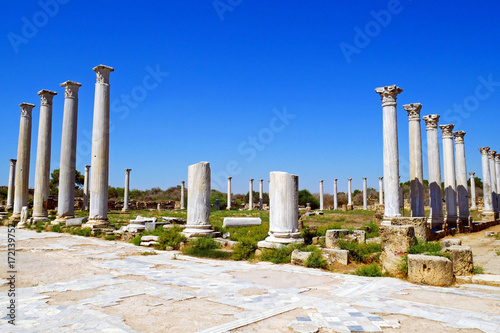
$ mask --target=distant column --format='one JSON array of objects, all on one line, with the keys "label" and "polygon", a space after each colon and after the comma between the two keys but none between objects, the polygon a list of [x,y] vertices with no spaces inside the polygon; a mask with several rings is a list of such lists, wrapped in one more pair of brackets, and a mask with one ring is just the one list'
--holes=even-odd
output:
[{"label": "distant column", "polygon": [[259,182],[259,209],[262,210],[263,208],[263,179],[260,179]]},{"label": "distant column", "polygon": [[483,220],[495,220],[495,214],[493,209],[492,198],[491,183],[489,165],[489,161],[488,154],[490,147],[480,147],[479,150],[481,154],[483,183],[483,197],[484,207],[483,211],[481,215]]},{"label": "distant column", "polygon": [[367,207],[367,178],[363,178],[363,209],[365,210],[369,209]]},{"label": "distant column", "polygon": [[334,179],[334,195],[333,193],[334,199],[333,197],[334,210],[337,210],[338,208],[338,196],[337,191],[338,193],[337,183],[338,179]]},{"label": "distant column", "polygon": [[439,125],[442,131],[443,158],[444,178],[445,187],[444,194],[445,192],[446,215],[445,221],[449,227],[455,227],[457,223],[457,201],[456,182],[455,167],[454,148],[452,132],[455,124],[447,124],[445,125]]},{"label": "distant column", "polygon": [[181,196],[180,201],[181,209],[185,209],[185,181],[181,181]]},{"label": "distant column", "polygon": [[469,226],[470,213],[469,210],[469,197],[467,179],[466,161],[465,154],[464,137],[466,133],[465,131],[454,131],[453,135],[455,139],[456,165],[456,174],[458,205],[458,220],[462,226]]},{"label": "distant column", "polygon": [[[32,122],[32,110],[35,105],[27,103],[20,103],[21,110],[21,114],[18,145],[17,160],[17,164],[15,176],[14,199],[13,213],[10,219],[14,222],[20,222],[21,214],[22,207],[28,206],[28,193],[29,175],[31,142]],[[25,225],[19,224],[18,227],[25,227]]]},{"label": "distant column", "polygon": [[352,191],[351,184],[352,178],[348,178],[348,205],[352,206]]},{"label": "distant column", "polygon": [[383,177],[379,177],[379,203],[381,206],[384,202],[383,189]]},{"label": "distant column", "polygon": [[411,217],[425,217],[424,202],[423,170],[422,148],[421,129],[421,124],[420,113],[422,106],[420,103],[413,103],[411,104],[403,105],[404,109],[408,112],[409,128],[409,142],[410,164],[410,187],[411,209]]},{"label": "distant column", "polygon": [[475,180],[475,173],[473,172],[469,172],[470,177],[471,195],[471,201],[470,210],[477,210],[476,199]]},{"label": "distant column", "polygon": [[228,177],[227,194],[227,210],[230,210],[231,208],[231,181],[232,177]]},{"label": "distant column", "polygon": [[489,164],[490,176],[490,185],[492,193],[492,204],[494,212],[496,213],[495,216],[497,216],[499,211],[497,199],[497,195],[498,193],[496,185],[496,174],[495,159],[496,151],[490,150],[488,153]]},{"label": "distant column", "polygon": [[10,159],[10,166],[9,177],[8,188],[7,199],[7,203],[6,207],[9,212],[13,209],[14,201],[14,194],[15,182],[16,164],[17,160],[15,159]]},{"label": "distant column", "polygon": [[84,190],[83,203],[83,207],[81,208],[85,211],[88,211],[89,207],[89,187],[90,183],[89,182],[90,168],[91,166],[90,165],[86,165],[85,167],[84,182],[84,187],[83,192]]},{"label": "distant column", "polygon": [[89,220],[86,225],[96,228],[109,225],[107,214],[108,208],[109,163],[109,147],[110,101],[110,86],[109,81],[110,73],[115,70],[111,67],[100,65],[93,68],[96,73],[95,95],[93,121],[92,142],[91,175]]},{"label": "distant column", "polygon": [[130,173],[132,169],[125,169],[125,178],[124,197],[124,205],[122,211],[127,212],[125,211],[129,211],[129,195],[130,177]]},{"label": "distant column", "polygon": [[496,196],[497,202],[497,207],[500,212],[500,155],[498,154],[496,154],[494,160],[495,158],[495,165],[496,185],[497,192]]},{"label": "distant column", "polygon": [[430,211],[428,221],[431,229],[441,229],[444,218],[443,213],[442,198],[441,175],[440,153],[439,148],[439,139],[437,127],[440,116],[436,114],[432,114],[422,117],[426,124],[427,137],[428,171],[429,183]]},{"label": "distant column", "polygon": [[374,89],[381,97],[382,101],[383,115],[383,140],[384,182],[385,196],[384,217],[382,224],[390,224],[391,217],[397,217],[401,216],[400,212],[399,183],[399,155],[398,144],[397,121],[397,105],[396,101],[397,97],[403,90],[395,85],[382,87]]},{"label": "distant column", "polygon": [[253,210],[253,180],[255,179],[249,179],[249,205],[248,210]]},{"label": "distant column", "polygon": [[188,237],[205,236],[210,236],[213,231],[209,218],[211,209],[209,200],[211,189],[211,175],[210,164],[207,162],[202,162],[188,166],[188,203],[186,228],[183,230],[183,234]]},{"label": "distant column", "polygon": [[320,180],[320,194],[319,192],[320,198],[320,210],[324,210],[324,188],[323,184],[324,180]]}]

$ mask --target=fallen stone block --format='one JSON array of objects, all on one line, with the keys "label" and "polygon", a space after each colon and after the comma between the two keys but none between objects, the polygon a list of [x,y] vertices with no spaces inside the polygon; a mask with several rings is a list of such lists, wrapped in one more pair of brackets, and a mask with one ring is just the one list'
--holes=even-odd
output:
[{"label": "fallen stone block", "polygon": [[236,245],[237,243],[238,242],[227,239],[221,238],[214,238],[215,241],[220,244],[224,247],[229,247],[227,248],[233,249]]},{"label": "fallen stone block", "polygon": [[491,237],[495,236],[495,232],[493,231],[485,231],[485,236]]},{"label": "fallen stone block", "polygon": [[414,228],[415,237],[422,241],[428,241],[430,237],[430,231],[429,226],[427,222],[427,217],[393,217],[391,220],[391,225],[412,225]]},{"label": "fallen stone block", "polygon": [[322,255],[328,263],[330,265],[331,265],[335,262],[339,262],[339,263],[344,265],[348,265],[349,261],[349,251],[347,250],[335,249],[323,248],[322,251]]},{"label": "fallen stone block", "polygon": [[156,222],[157,220],[157,218],[155,217],[149,217],[137,216],[135,220],[129,220],[129,223],[132,224],[143,224],[143,225],[147,222]]},{"label": "fallen stone block", "polygon": [[345,236],[347,240],[363,244],[367,243],[366,242],[366,231],[362,230],[353,230],[352,232]]},{"label": "fallen stone block", "polygon": [[409,225],[403,226],[389,225],[380,227],[380,232],[382,240],[382,252],[380,258],[380,263],[384,270],[392,274],[399,274],[399,267],[402,257],[407,254],[410,247],[416,244],[417,241],[414,232],[414,227]]},{"label": "fallen stone block", "polygon": [[165,222],[172,224],[186,224],[187,220],[182,218],[176,217],[162,217],[162,221]]},{"label": "fallen stone block", "polygon": [[446,248],[452,246],[458,246],[462,245],[462,243],[461,239],[457,239],[454,238],[450,239],[442,239],[441,242],[441,246],[442,248]]},{"label": "fallen stone block", "polygon": [[434,286],[450,286],[455,280],[453,273],[453,265],[452,261],[444,257],[423,255],[416,255],[408,254],[408,277],[411,282],[416,283],[421,283]]},{"label": "fallen stone block", "polygon": [[473,254],[471,248],[468,246],[451,245],[453,246],[446,247],[443,251],[445,253],[450,253],[453,264],[453,271],[455,275],[468,275],[472,274],[473,266]]},{"label": "fallen stone block", "polygon": [[326,231],[325,239],[325,243],[327,248],[333,248],[337,247],[337,242],[338,244],[339,239],[343,238],[350,233],[348,229],[332,229]]},{"label": "fallen stone block", "polygon": [[223,221],[223,227],[239,227],[252,226],[256,226],[261,225],[262,222],[260,218],[248,217],[225,217]]},{"label": "fallen stone block", "polygon": [[309,257],[312,255],[312,252],[304,252],[297,249],[296,249],[292,252],[291,257],[291,263],[295,265],[300,265],[304,266]]},{"label": "fallen stone block", "polygon": [[141,232],[145,230],[145,225],[141,224],[129,224],[127,227],[127,231],[132,233],[136,233]]},{"label": "fallen stone block", "polygon": [[141,241],[140,246],[147,247],[151,247],[155,245],[158,245],[159,243],[155,241],[151,241],[147,242],[142,242]]},{"label": "fallen stone block", "polygon": [[315,245],[320,243],[321,242],[325,242],[325,236],[320,236],[318,237],[313,237],[312,240],[312,244]]},{"label": "fallen stone block", "polygon": [[77,218],[67,219],[66,222],[66,226],[80,226],[88,221],[88,218],[86,217],[80,217],[82,218]]},{"label": "fallen stone block", "polygon": [[147,236],[142,236],[141,239],[142,243],[143,242],[158,241],[159,237],[160,236],[149,235],[145,235]]}]

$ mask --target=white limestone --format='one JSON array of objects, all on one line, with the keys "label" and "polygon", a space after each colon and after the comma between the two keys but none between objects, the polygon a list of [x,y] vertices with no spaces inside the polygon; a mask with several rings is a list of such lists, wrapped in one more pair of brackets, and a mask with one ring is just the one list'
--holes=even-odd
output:
[{"label": "white limestone", "polygon": [[[263,181],[265,180],[261,179],[259,181],[259,204],[262,205],[263,201]],[[262,207],[259,208],[262,209]]]},{"label": "white limestone", "polygon": [[255,179],[249,179],[249,197],[248,210],[253,210],[253,180]]},{"label": "white limestone", "polygon": [[87,211],[89,208],[89,184],[90,186],[89,179],[90,165],[86,165],[85,168],[84,178],[83,201],[83,205],[82,210],[83,210]]},{"label": "white limestone", "polygon": [[480,147],[479,150],[481,154],[482,167],[483,195],[484,208],[482,214],[483,219],[489,220],[490,219],[494,219],[494,213],[492,201],[491,181],[490,177],[489,162],[488,153],[490,149],[489,147]]},{"label": "white limestone", "polygon": [[324,188],[323,184],[324,180],[320,180],[320,193],[319,191],[320,199],[320,210],[324,210]]},{"label": "white limestone", "polygon": [[351,206],[352,206],[352,178],[348,178],[348,205]]},{"label": "white limestone", "polygon": [[209,199],[211,190],[211,177],[210,164],[207,162],[199,162],[199,163],[188,166],[188,197],[187,220],[186,227],[182,233],[188,237],[201,236],[210,236],[213,232],[211,224],[209,220],[210,212],[211,208]]},{"label": "white limestone", "polygon": [[367,178],[363,178],[363,210],[367,210]]},{"label": "white limestone", "polygon": [[489,166],[490,174],[490,183],[492,195],[492,203],[493,209],[496,214],[497,215],[499,211],[499,207],[497,197],[498,193],[496,183],[496,174],[495,159],[496,151],[492,150],[491,149],[488,153]]},{"label": "white limestone", "polygon": [[457,223],[457,201],[456,182],[455,167],[454,148],[452,132],[454,125],[452,124],[448,124],[444,125],[439,125],[442,131],[443,153],[444,183],[445,189],[444,188],[446,211],[445,221],[448,227],[455,227]]},{"label": "white limestone", "polygon": [[303,242],[298,227],[299,212],[298,207],[298,176],[289,174],[285,172],[270,172],[270,192],[269,235],[265,240],[258,243],[258,247],[271,247],[285,245],[298,242]]},{"label": "white limestone", "polygon": [[92,141],[91,177],[90,192],[90,198],[89,221],[87,225],[94,227],[104,226],[110,224],[107,217],[108,203],[109,153],[110,94],[110,88],[109,79],[110,73],[115,70],[111,67],[100,65],[92,69],[96,72],[95,94],[94,107]]},{"label": "white limestone", "polygon": [[181,209],[186,209],[185,206],[185,181],[181,181],[181,194],[180,203]]},{"label": "white limestone", "polygon": [[380,205],[384,204],[383,186],[383,177],[379,177],[379,203]]},{"label": "white limestone", "polygon": [[469,224],[470,213],[469,210],[469,196],[467,180],[466,159],[465,154],[464,137],[466,133],[465,131],[454,131],[453,135],[455,139],[456,163],[456,180],[458,203],[458,220],[462,226],[468,226]]},{"label": "white limestone", "polygon": [[254,226],[261,225],[262,221],[261,222],[261,218],[251,217],[225,217],[223,221],[223,227],[235,227],[250,226]]},{"label": "white limestone", "polygon": [[16,164],[17,160],[15,159],[10,159],[10,167],[9,176],[8,187],[7,200],[6,207],[8,211],[12,210],[13,209],[14,201],[14,192],[15,184]]},{"label": "white limestone", "polygon": [[397,96],[404,90],[394,85],[377,88],[374,90],[380,95],[382,100],[383,116],[383,142],[384,178],[385,200],[383,225],[390,225],[390,221],[392,217],[397,217],[401,216],[400,211],[399,184],[399,155],[398,144],[397,121]]},{"label": "white limestone", "polygon": [[130,173],[132,169],[125,169],[125,178],[124,197],[124,205],[122,211],[129,211],[129,195],[130,177]]},{"label": "white limestone", "polygon": [[338,193],[337,183],[338,179],[334,179],[333,199],[334,209],[335,210],[339,209],[338,208],[338,196],[337,191]]},{"label": "white limestone", "polygon": [[[20,103],[21,110],[21,114],[18,146],[16,171],[15,175],[14,198],[13,215],[9,218],[14,222],[19,222],[21,217],[21,213],[22,207],[28,206],[28,194],[29,174],[30,160],[31,142],[32,120],[32,110],[35,105],[27,103]],[[17,226],[22,228],[26,224],[20,223]]]},{"label": "white limestone", "polygon": [[495,168],[496,182],[497,196],[496,194],[497,203],[497,207],[500,211],[500,155],[498,154],[496,154],[494,159],[495,161]]},{"label": "white limestone", "polygon": [[227,194],[227,210],[230,210],[231,208],[231,181],[232,177],[228,177]]},{"label": "white limestone", "polygon": [[475,179],[475,173],[473,172],[469,172],[470,178],[471,196],[471,201],[470,210],[477,210],[476,198]]}]

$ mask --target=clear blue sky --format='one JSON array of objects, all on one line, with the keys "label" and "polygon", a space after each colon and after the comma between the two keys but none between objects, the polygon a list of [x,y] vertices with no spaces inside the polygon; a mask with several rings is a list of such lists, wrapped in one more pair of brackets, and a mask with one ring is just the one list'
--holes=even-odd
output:
[{"label": "clear blue sky", "polygon": [[[131,188],[145,189],[158,186],[165,189],[187,179],[187,166],[200,161],[210,161],[213,176],[222,175],[222,181],[214,181],[211,187],[226,191],[225,171],[233,175],[233,192],[247,192],[249,178],[266,180],[265,192],[270,171],[283,171],[298,174],[300,187],[318,193],[319,179],[325,179],[325,192],[332,193],[333,178],[339,178],[339,191],[347,191],[347,178],[353,178],[353,188],[362,188],[362,177],[368,177],[368,186],[378,188],[378,177],[383,175],[382,150],[382,116],[381,101],[374,88],[395,83],[405,90],[398,98],[398,122],[402,180],[408,180],[408,121],[402,104],[422,102],[422,115],[437,113],[442,115],[441,124],[455,122],[457,130],[465,130],[467,168],[482,178],[479,145],[500,149],[498,135],[500,102],[499,3],[491,2],[384,1],[259,2],[246,0],[196,1],[40,1],[53,5],[43,7],[36,1],[3,2],[0,22],[2,77],[0,91],[2,106],[2,147],[0,154],[0,184],[7,185],[10,158],[16,158],[21,102],[34,103],[30,184],[33,188],[40,99],[36,92],[42,89],[55,90],[51,170],[59,167],[64,90],[58,85],[67,80],[81,82],[78,122],[78,146],[77,169],[83,173],[85,163],[89,165],[95,76],[92,67],[103,64],[116,68],[111,75],[112,126],[110,150],[110,185],[123,187],[125,168],[131,168]],[[291,115],[285,122],[273,119],[284,110]],[[427,178],[427,162],[424,150],[424,177]],[[425,148],[425,124],[421,122]],[[157,71],[157,82],[149,73]]]}]

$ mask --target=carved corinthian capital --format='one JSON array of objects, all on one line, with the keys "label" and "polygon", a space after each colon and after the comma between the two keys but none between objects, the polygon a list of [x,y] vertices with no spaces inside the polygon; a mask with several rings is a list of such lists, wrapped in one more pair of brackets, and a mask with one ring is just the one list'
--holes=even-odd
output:
[{"label": "carved corinthian capital", "polygon": [[377,93],[381,96],[382,102],[382,106],[393,106],[397,105],[396,101],[397,97],[397,95],[401,93],[403,90],[395,85],[391,85],[391,86],[380,87],[375,89],[376,93]]},{"label": "carved corinthian capital", "polygon": [[111,72],[114,71],[114,68],[107,66],[103,65],[99,65],[93,68],[93,69],[96,73],[96,82],[99,83],[109,84],[109,77]]},{"label": "carved corinthian capital", "polygon": [[415,120],[420,121],[420,113],[422,106],[422,104],[420,103],[413,103],[409,104],[403,105],[403,107],[408,113],[408,119],[411,120]]},{"label": "carved corinthian capital", "polygon": [[466,133],[465,131],[455,131],[452,133],[455,139],[455,143],[464,143],[464,137]]},{"label": "carved corinthian capital", "polygon": [[442,131],[442,137],[445,138],[452,138],[452,132],[454,128],[454,124],[447,124],[445,125],[439,125]]},{"label": "carved corinthian capital", "polygon": [[494,159],[497,151],[491,150],[490,151],[489,149],[488,154],[489,159]]},{"label": "carved corinthian capital", "polygon": [[490,147],[480,147],[478,148],[482,156],[483,155],[488,155],[488,151],[490,150]]},{"label": "carved corinthian capital", "polygon": [[427,115],[422,118],[425,121],[427,130],[428,129],[433,129],[437,128],[437,125],[439,121],[440,115],[436,114],[429,114],[431,115]]},{"label": "carved corinthian capital", "polygon": [[58,94],[56,92],[44,89],[40,91],[39,90],[38,95],[40,95],[41,101],[41,105],[44,106],[52,106],[53,97]]},{"label": "carved corinthian capital", "polygon": [[19,105],[21,108],[21,116],[24,117],[31,118],[32,114],[32,110],[35,106],[34,104],[26,103],[22,103]]},{"label": "carved corinthian capital", "polygon": [[65,98],[77,99],[78,97],[79,88],[81,85],[82,84],[77,82],[71,81],[66,81],[60,84],[61,87],[65,87]]}]

